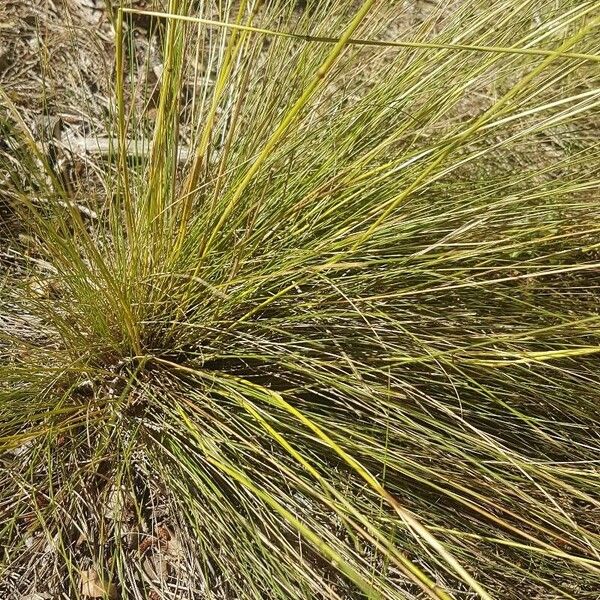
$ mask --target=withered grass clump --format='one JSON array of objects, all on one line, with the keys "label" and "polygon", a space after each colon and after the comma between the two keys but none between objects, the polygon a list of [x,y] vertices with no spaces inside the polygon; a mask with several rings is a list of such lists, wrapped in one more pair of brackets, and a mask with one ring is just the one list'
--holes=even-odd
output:
[{"label": "withered grass clump", "polygon": [[[600,587],[600,408],[600,242],[600,19],[597,2],[513,0],[423,4],[418,15],[390,0],[307,0],[304,10],[291,0],[150,3],[151,17],[113,1],[114,77],[104,133],[88,134],[86,159],[75,186],[55,152],[73,152],[74,138],[39,141],[10,94],[0,89],[2,216],[19,222],[3,231],[0,295],[0,591],[8,599],[43,592],[58,597],[245,599],[597,598]],[[141,56],[134,23],[144,16],[151,43]]]}]

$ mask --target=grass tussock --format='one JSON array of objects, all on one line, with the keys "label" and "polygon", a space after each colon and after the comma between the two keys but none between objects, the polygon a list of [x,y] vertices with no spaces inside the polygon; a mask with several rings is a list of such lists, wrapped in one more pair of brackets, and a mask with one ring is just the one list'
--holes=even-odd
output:
[{"label": "grass tussock", "polygon": [[[599,414],[600,156],[600,19],[597,2],[513,0],[426,4],[416,20],[400,2],[369,0],[198,2],[175,0],[149,6],[164,16],[145,16],[113,0],[110,16],[115,52],[105,124],[108,151],[87,161],[76,182],[58,168],[52,140],[37,137],[10,94],[0,89],[2,216],[4,221],[0,307],[0,524],[2,597],[19,598],[37,591],[60,597],[263,599],[348,598],[545,598],[596,599],[600,588]],[[142,17],[162,61],[159,68],[135,46],[135,25]]]}]

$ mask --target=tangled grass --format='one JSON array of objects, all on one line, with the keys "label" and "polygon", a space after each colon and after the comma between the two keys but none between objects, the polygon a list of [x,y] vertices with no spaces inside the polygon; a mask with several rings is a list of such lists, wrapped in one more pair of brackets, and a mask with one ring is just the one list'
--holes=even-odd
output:
[{"label": "tangled grass", "polygon": [[[299,599],[312,598],[547,598],[597,599],[600,587],[599,412],[600,158],[600,47],[598,3],[583,0],[514,0],[444,3],[406,31],[400,27],[400,2],[307,1],[304,10],[287,0],[208,3],[171,0],[151,22],[164,49],[159,83],[147,85],[147,63],[132,52],[131,8],[114,6],[115,96],[106,124],[115,146],[87,172],[88,186],[74,191],[6,93],[2,93],[4,201],[21,228],[2,275],[0,358],[0,532],[4,597],[19,598],[40,590],[58,597]],[[150,555],[170,554],[169,564],[149,575],[143,564]],[[92,571],[97,583],[93,590],[81,578]]]}]

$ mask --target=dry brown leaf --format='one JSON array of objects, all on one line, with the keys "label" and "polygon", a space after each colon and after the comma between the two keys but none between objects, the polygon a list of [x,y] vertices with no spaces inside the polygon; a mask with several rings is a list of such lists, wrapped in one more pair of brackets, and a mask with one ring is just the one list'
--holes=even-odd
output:
[{"label": "dry brown leaf", "polygon": [[181,560],[185,557],[185,552],[183,547],[177,535],[171,533],[171,537],[165,545],[165,552],[171,559],[176,560]]},{"label": "dry brown leaf", "polygon": [[169,563],[166,557],[163,556],[159,553],[144,557],[142,567],[147,576],[154,581],[163,581],[168,577],[170,569]]},{"label": "dry brown leaf", "polygon": [[89,598],[108,598],[112,600],[117,598],[117,592],[116,585],[101,579],[95,569],[91,568],[91,569],[81,571],[80,590],[82,595]]}]

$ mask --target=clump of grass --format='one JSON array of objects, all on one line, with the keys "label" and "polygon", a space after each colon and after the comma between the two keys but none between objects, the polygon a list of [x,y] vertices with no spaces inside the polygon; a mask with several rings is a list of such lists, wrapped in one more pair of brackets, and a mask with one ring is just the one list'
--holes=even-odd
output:
[{"label": "clump of grass", "polygon": [[[184,598],[596,598],[600,582],[600,504],[598,500],[599,272],[598,19],[596,3],[567,0],[445,3],[405,30],[402,10],[392,2],[308,2],[305,13],[289,0],[211,4],[172,0],[163,8],[163,68],[156,88],[147,85],[146,68],[132,50],[131,9],[115,6],[115,96],[108,128],[114,142],[112,158],[95,164],[94,191],[77,192],[64,183],[6,94],[2,95],[11,156],[20,155],[24,169],[5,159],[6,200],[27,229],[28,248],[13,241],[0,292],[1,312],[0,364],[2,585],[11,598],[45,587],[58,597],[85,596],[80,574],[93,568],[106,596]],[[153,577],[142,567],[148,553],[170,555],[170,568]]]}]

